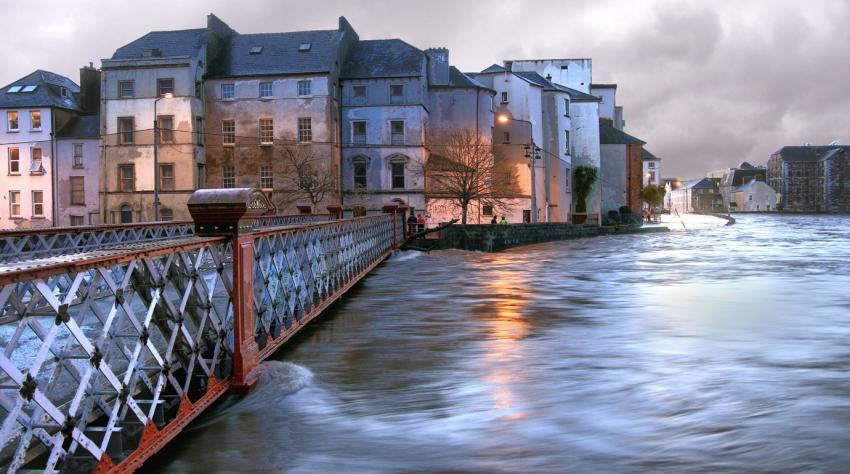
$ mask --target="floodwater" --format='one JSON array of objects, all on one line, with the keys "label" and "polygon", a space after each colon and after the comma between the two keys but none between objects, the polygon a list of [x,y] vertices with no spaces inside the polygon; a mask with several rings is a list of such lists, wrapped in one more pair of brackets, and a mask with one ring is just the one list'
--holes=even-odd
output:
[{"label": "floodwater", "polygon": [[452,251],[398,254],[381,266],[310,330],[260,368],[263,382],[250,396],[229,399],[201,418],[147,469],[190,472],[848,472],[850,462],[850,218],[822,216],[740,216],[737,225],[666,234],[615,236],[535,245],[493,254]]}]

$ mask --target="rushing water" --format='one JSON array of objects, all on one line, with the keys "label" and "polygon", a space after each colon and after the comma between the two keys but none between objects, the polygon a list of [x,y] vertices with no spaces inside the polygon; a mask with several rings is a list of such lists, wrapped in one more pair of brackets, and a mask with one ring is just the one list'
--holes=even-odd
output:
[{"label": "rushing water", "polygon": [[381,266],[310,330],[263,367],[260,388],[242,399],[231,398],[205,415],[148,468],[188,472],[234,471],[345,472],[654,472],[783,471],[848,472],[850,459],[850,217],[743,216],[735,226],[669,234],[618,236],[542,244],[491,254],[452,251],[398,254]]}]

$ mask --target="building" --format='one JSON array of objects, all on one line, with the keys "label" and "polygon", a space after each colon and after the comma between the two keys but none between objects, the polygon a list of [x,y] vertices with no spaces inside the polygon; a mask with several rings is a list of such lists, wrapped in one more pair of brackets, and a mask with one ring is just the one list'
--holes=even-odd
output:
[{"label": "building", "polygon": [[670,192],[671,210],[681,214],[685,213],[700,212],[721,212],[725,210],[722,204],[722,198],[719,192],[719,179],[715,178],[702,178],[685,182],[682,186]]},{"label": "building", "polygon": [[[203,133],[205,116],[203,78],[225,56],[228,38],[236,33],[214,15],[208,15],[206,28],[171,31],[153,31],[116,50],[112,57],[102,60],[101,121],[102,155],[101,209],[105,223],[123,223],[156,220],[190,219],[186,203],[194,190],[204,186],[206,168]],[[158,136],[154,136],[154,125],[160,129]],[[160,201],[154,205],[157,193]]]},{"label": "building", "polygon": [[600,98],[599,109],[599,115],[601,119],[610,121],[613,127],[619,130],[624,130],[625,122],[623,115],[623,107],[616,104],[616,100],[617,84],[601,84],[597,83],[591,85],[590,93],[595,96]]},{"label": "building", "polygon": [[600,136],[601,164],[600,174],[602,178],[601,186],[602,194],[602,211],[604,216],[611,211],[618,211],[620,207],[627,206],[635,213],[642,208],[642,199],[640,194],[642,187],[643,146],[645,142],[618,129],[614,128],[609,120],[603,119],[599,125]]},{"label": "building", "polygon": [[728,193],[728,201],[723,203],[728,205],[730,210],[734,212],[768,212],[776,210],[778,201],[778,194],[762,180],[752,179],[746,183],[736,186]]},{"label": "building", "polygon": [[340,72],[348,54],[356,45],[359,37],[344,17],[340,17],[338,29],[268,34],[231,34],[225,46],[227,54],[209,70],[204,82],[204,108],[207,131],[204,142],[207,173],[206,187],[257,187],[265,191],[279,213],[293,213],[297,210],[325,213],[328,205],[340,203],[341,153],[339,138],[340,122]]},{"label": "building", "polygon": [[[57,161],[56,165],[58,178],[56,191],[58,208],[56,226],[96,225],[101,223],[99,191],[100,187],[100,155],[101,151],[100,130],[100,115],[81,115],[73,118],[56,133]],[[99,81],[93,81],[97,87]]]},{"label": "building", "polygon": [[644,186],[651,185],[662,186],[661,169],[662,160],[645,148],[642,149],[642,161],[643,183]]},{"label": "building", "polygon": [[771,155],[767,164],[767,184],[780,194],[780,210],[787,212],[807,212],[850,213],[850,146],[844,145],[806,146],[785,146]]},{"label": "building", "polygon": [[[733,202],[731,198],[731,193],[738,187],[748,183],[753,180],[765,182],[767,170],[763,167],[757,167],[752,165],[747,162],[742,162],[738,168],[730,168],[720,175],[720,186],[719,190],[723,198],[724,206],[728,206],[730,202]],[[772,203],[775,210],[776,203]]]},{"label": "building", "polygon": [[672,192],[680,188],[684,183],[680,178],[665,178],[661,180],[665,191],[664,200],[663,204],[663,208],[669,210],[673,209],[672,202]]},{"label": "building", "polygon": [[99,82],[97,72],[92,68],[84,68],[81,74],[84,84],[83,93],[78,85],[66,77],[44,70],[38,70],[0,89],[0,112],[3,124],[0,128],[0,154],[5,160],[6,176],[0,183],[0,194],[4,203],[0,208],[0,228],[25,228],[48,227],[70,223],[60,218],[60,204],[65,201],[60,198],[60,176],[64,177],[64,166],[59,162],[73,159],[57,133],[83,114],[97,111],[98,96],[91,91],[96,91]]}]

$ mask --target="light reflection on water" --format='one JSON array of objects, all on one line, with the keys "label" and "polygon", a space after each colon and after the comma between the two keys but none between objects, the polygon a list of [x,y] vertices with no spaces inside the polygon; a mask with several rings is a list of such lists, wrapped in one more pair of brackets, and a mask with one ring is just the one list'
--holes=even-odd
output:
[{"label": "light reflection on water", "polygon": [[641,472],[796,471],[843,472],[850,463],[850,268],[850,218],[742,216],[736,226],[664,235],[622,236],[549,243],[492,254],[452,251],[396,257],[383,265],[316,326],[277,357],[280,362],[265,363],[261,388],[245,398],[224,404],[207,415],[149,468],[188,472],[235,471],[348,472],[530,472],[597,471]]}]

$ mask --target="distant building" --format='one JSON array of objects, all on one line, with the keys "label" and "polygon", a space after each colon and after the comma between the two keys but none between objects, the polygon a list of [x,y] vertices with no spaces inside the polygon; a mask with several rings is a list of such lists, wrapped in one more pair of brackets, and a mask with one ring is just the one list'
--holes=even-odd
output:
[{"label": "distant building", "polygon": [[762,180],[751,179],[749,182],[735,187],[729,192],[724,204],[728,206],[731,211],[746,212],[766,212],[775,211],[777,206],[778,196],[775,190],[774,190]]},{"label": "distant building", "polygon": [[672,190],[671,195],[671,210],[681,213],[702,212],[720,212],[724,210],[722,203],[722,198],[719,192],[719,179],[715,178],[702,178],[686,182],[678,189]]},{"label": "distant building", "polygon": [[629,206],[634,213],[642,208],[642,200],[640,194],[642,188],[643,148],[645,142],[613,127],[608,120],[600,120],[599,128],[600,132],[601,164],[600,174],[602,178],[601,182],[602,198],[602,211],[604,215],[611,211],[616,211],[623,206]]},{"label": "distant building", "polygon": [[[99,150],[97,137],[73,137],[69,144],[59,132],[74,124],[84,114],[97,112],[98,102],[99,73],[93,68],[83,68],[80,75],[84,82],[83,90],[69,78],[48,71],[38,70],[0,89],[0,155],[5,163],[5,176],[0,182],[0,228],[32,228],[71,224],[70,220],[60,217],[65,213],[62,208],[70,191],[68,166],[75,158],[74,143],[81,144],[79,153],[87,155],[92,167],[97,167]],[[81,216],[85,216],[93,203],[77,194]],[[97,190],[97,181],[84,184],[75,180],[76,190],[83,191],[87,185]],[[85,220],[72,222],[80,224],[89,222]]]},{"label": "distant building", "polygon": [[786,146],[772,154],[767,165],[767,183],[780,194],[780,210],[787,212],[811,212],[850,213],[850,146],[829,145],[827,146]]},{"label": "distant building", "polygon": [[681,187],[685,183],[679,178],[663,178],[662,182],[665,192],[663,206],[664,209],[670,210],[673,208],[672,203],[672,198],[673,192]]},{"label": "distant building", "polygon": [[662,182],[661,175],[661,159],[650,152],[645,148],[643,148],[642,153],[643,186],[650,185],[660,186]]},{"label": "distant building", "polygon": [[[766,182],[767,171],[765,167],[757,167],[752,165],[747,162],[742,162],[738,168],[730,168],[724,171],[720,177],[720,185],[719,189],[720,193],[723,198],[723,205],[728,206],[731,201],[730,194],[738,187],[748,183],[753,180]],[[773,205],[775,211],[775,203]],[[761,209],[764,210],[764,205]]]},{"label": "distant building", "polygon": [[623,116],[623,106],[616,106],[616,100],[617,84],[601,84],[595,83],[591,85],[591,94],[600,98],[599,109],[599,118],[605,120],[610,120],[613,127],[619,130],[624,130],[625,122]]}]

